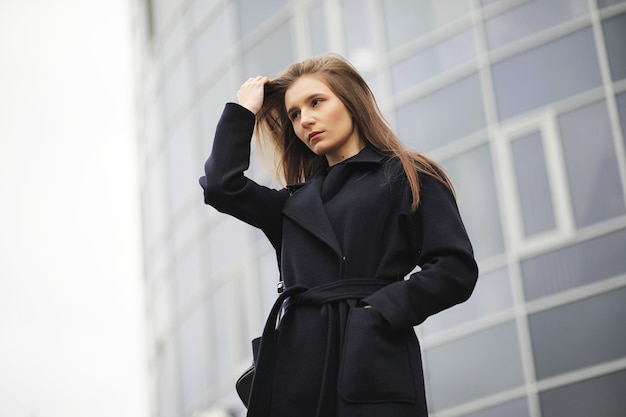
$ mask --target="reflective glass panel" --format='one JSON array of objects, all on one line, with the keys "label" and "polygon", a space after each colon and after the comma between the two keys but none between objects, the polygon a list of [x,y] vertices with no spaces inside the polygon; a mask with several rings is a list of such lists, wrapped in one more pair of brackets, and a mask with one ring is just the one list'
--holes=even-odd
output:
[{"label": "reflective glass panel", "polygon": [[448,0],[444,1],[438,0],[407,1],[387,0],[383,0],[383,4],[388,43],[391,49],[395,48],[403,44],[421,36],[453,20],[466,15],[469,13],[469,0]]},{"label": "reflective glass panel", "polygon": [[[199,224],[213,215],[215,211],[202,204],[194,204],[189,207],[177,218],[173,225],[173,232],[171,241],[173,244],[173,250],[177,253],[182,250],[187,250],[191,242],[193,241],[192,245],[196,247],[201,247],[197,243],[196,239],[201,229]],[[195,202],[202,202],[202,190],[198,187],[196,194]]]},{"label": "reflective glass panel", "polygon": [[293,57],[292,38],[289,23],[287,22],[278,28],[268,36],[245,53],[243,57],[244,75],[245,78],[258,75],[265,75],[272,78],[294,61]]},{"label": "reflective glass panel", "polygon": [[550,185],[548,181],[548,177],[542,141],[541,132],[537,132],[511,141],[511,147],[517,183],[519,200],[522,214],[524,233],[527,237],[552,229],[556,226],[553,208]]},{"label": "reflective glass panel", "polygon": [[201,80],[211,73],[228,55],[231,51],[234,40],[232,36],[233,32],[229,24],[231,20],[231,6],[225,8],[205,27],[196,40],[194,45],[195,49],[198,77]]},{"label": "reflective glass panel", "polygon": [[620,122],[622,131],[622,136],[624,140],[624,145],[626,148],[626,93],[622,93],[618,95],[617,94],[616,99],[617,105],[620,118]]},{"label": "reflective glass panel", "polygon": [[599,8],[606,8],[615,5],[619,4],[626,3],[626,0],[597,0]]},{"label": "reflective glass panel", "polygon": [[184,103],[190,93],[191,83],[189,61],[189,53],[184,58],[179,61],[176,66],[165,80],[164,87],[163,103],[167,122],[171,121],[174,115]]},{"label": "reflective glass panel", "polygon": [[277,289],[277,285],[280,279],[278,270],[276,254],[274,250],[271,247],[258,258],[259,266],[258,270],[259,276],[259,283],[261,302],[261,317],[266,317],[269,313],[274,302],[278,296]]},{"label": "reflective glass panel", "polygon": [[442,73],[459,65],[467,62],[475,57],[473,30],[468,30],[456,34],[451,37],[440,42],[439,43],[395,64],[391,68],[391,74],[394,91],[398,92]]},{"label": "reflective glass panel", "polygon": [[[237,294],[239,298],[233,299],[232,296],[229,302],[232,306],[228,313],[234,316],[231,322],[235,326],[232,330],[234,343],[234,349],[233,356],[235,363],[247,362],[252,360],[251,338],[260,336],[261,329],[258,334],[250,335],[251,324],[248,318],[252,315],[248,312],[252,310],[250,304],[245,301],[251,296],[255,298],[259,297],[256,293],[252,294],[250,290],[250,285],[246,284],[251,281],[250,277],[239,274],[236,278],[232,279],[230,285],[232,294]],[[255,314],[258,312],[254,311],[251,313]]]},{"label": "reflective glass panel", "polygon": [[215,330],[213,337],[209,342],[216,348],[216,364],[218,381],[221,383],[231,379],[235,360],[235,348],[233,345],[233,332],[238,324],[229,313],[229,307],[232,301],[228,282],[215,289],[211,297],[211,301],[212,311],[209,313]]},{"label": "reflective glass panel", "polygon": [[162,62],[169,63],[173,58],[177,54],[183,49],[186,38],[186,34],[188,27],[184,19],[181,18],[176,20],[175,26],[170,30],[168,32],[163,42],[161,49],[161,56]]},{"label": "reflective glass panel", "polygon": [[458,405],[522,385],[524,381],[518,340],[515,322],[508,322],[424,351],[425,366],[430,395],[429,406],[435,411]]},{"label": "reflective glass panel", "polygon": [[527,299],[532,300],[617,276],[626,273],[626,256],[624,256],[626,245],[626,229],[618,231],[522,261],[520,265]]},{"label": "reflective glass panel", "polygon": [[589,27],[494,64],[492,70],[498,111],[500,119],[506,119],[602,85],[593,34]]},{"label": "reflective glass panel", "polygon": [[487,20],[485,25],[489,47],[496,48],[528,36],[583,15],[588,14],[588,0],[532,0],[521,2],[520,6]]},{"label": "reflective glass panel", "polygon": [[600,101],[561,115],[558,120],[562,138],[562,145],[564,153],[576,223],[579,228],[621,215],[625,213],[624,198],[611,127],[605,101]]},{"label": "reflective glass panel", "polygon": [[191,4],[190,9],[192,13],[194,22],[197,25],[204,21],[205,19],[213,9],[215,5],[216,1],[198,0],[192,0]]},{"label": "reflective glass panel", "polygon": [[427,152],[484,128],[486,124],[483,102],[480,87],[480,82],[477,75],[472,75],[447,86],[415,101],[398,108],[396,112],[399,136],[411,146],[423,152]]},{"label": "reflective glass panel", "polygon": [[615,81],[626,78],[626,50],[625,43],[626,35],[626,14],[623,14],[607,19],[603,23],[604,35],[612,78]]},{"label": "reflective glass panel", "polygon": [[164,234],[168,223],[170,212],[169,195],[169,181],[166,175],[168,171],[165,158],[165,152],[162,151],[152,157],[148,162],[148,170],[146,174],[146,191],[144,197],[145,206],[150,208],[143,211],[144,233],[145,245],[149,248],[159,243]]},{"label": "reflective glass panel", "polygon": [[154,24],[157,31],[161,31],[167,24],[172,17],[178,5],[178,2],[169,0],[151,0],[152,8],[152,12]]},{"label": "reflective glass panel", "polygon": [[194,247],[183,252],[181,256],[177,258],[174,274],[176,285],[176,298],[178,307],[181,308],[200,290],[204,283],[204,278],[201,263],[201,245],[194,245]]},{"label": "reflective glass panel", "polygon": [[190,199],[198,200],[198,185],[199,169],[202,165],[198,157],[194,134],[192,113],[190,113],[176,129],[167,140],[166,147],[166,152],[168,159],[167,173],[169,185],[169,199],[172,211],[175,215]]},{"label": "reflective glass panel", "polygon": [[484,259],[500,254],[504,252],[504,242],[495,181],[495,176],[491,159],[491,152],[488,145],[482,145],[470,151],[442,162],[444,166],[454,183],[460,212],[474,248],[477,259]]},{"label": "reflective glass panel", "polygon": [[479,278],[473,293],[469,299],[463,303],[452,307],[428,318],[421,327],[425,334],[429,335],[449,328],[496,312],[512,308],[513,304],[508,271],[505,267],[485,274],[481,274]]},{"label": "reflective glass panel", "polygon": [[597,417],[613,417],[622,416],[626,407],[626,395],[624,395],[624,387],[626,387],[626,370],[621,370],[612,373],[539,393],[542,417],[586,417],[590,416]]},{"label": "reflective glass panel", "polygon": [[237,0],[239,15],[241,37],[245,37],[264,22],[287,5],[288,0],[265,0],[261,1],[257,0]]},{"label": "reflective glass panel", "polygon": [[207,326],[207,313],[203,305],[202,304],[180,323],[179,332],[179,343],[181,370],[181,395],[182,403],[185,414],[189,414],[194,408],[198,406],[208,390],[209,386],[209,357],[210,347],[208,343]]},{"label": "reflective glass panel", "polygon": [[158,411],[156,415],[159,417],[177,417],[181,415],[179,392],[179,383],[176,346],[174,338],[169,338],[162,346],[161,350],[157,353],[156,374],[156,403]]},{"label": "reflective glass panel", "polygon": [[210,261],[209,267],[213,274],[220,271],[241,267],[240,258],[241,251],[245,250],[248,245],[248,235],[249,231],[245,229],[250,227],[241,221],[230,216],[220,216],[220,220],[208,234],[208,246],[202,253],[207,254]]},{"label": "reflective glass panel", "polygon": [[312,55],[315,56],[320,55],[329,51],[327,36],[327,27],[325,11],[323,2],[320,2],[318,5],[311,7],[308,14],[309,34]]},{"label": "reflective glass panel", "polygon": [[377,56],[374,38],[375,34],[372,30],[374,17],[373,0],[341,0],[343,23],[343,28],[347,58],[361,71],[367,71],[371,69]]},{"label": "reflective glass panel", "polygon": [[164,281],[157,284],[152,297],[151,319],[154,333],[157,340],[162,340],[169,336],[169,332],[171,327],[174,315],[174,303],[171,285],[171,281]]},{"label": "reflective glass panel", "polygon": [[[216,126],[227,102],[236,100],[236,95],[237,86],[246,80],[234,80],[235,69],[231,68],[215,81],[215,83],[206,93],[200,101],[199,118],[201,128],[199,152],[203,160],[207,159],[211,150]],[[204,175],[203,163],[197,167],[198,176]]]},{"label": "reflective glass panel", "polygon": [[469,414],[464,415],[461,417],[530,417],[528,406],[527,398],[522,398],[508,402]]},{"label": "reflective glass panel", "polygon": [[533,349],[537,378],[542,379],[620,358],[626,357],[626,338],[624,322],[626,315],[626,287],[533,314],[529,316],[529,326]]}]

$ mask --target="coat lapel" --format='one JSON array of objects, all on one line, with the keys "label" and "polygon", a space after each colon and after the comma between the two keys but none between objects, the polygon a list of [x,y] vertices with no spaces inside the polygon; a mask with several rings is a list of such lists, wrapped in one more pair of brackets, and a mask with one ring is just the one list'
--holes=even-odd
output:
[{"label": "coat lapel", "polygon": [[323,175],[319,174],[306,183],[293,185],[288,187],[293,192],[283,210],[283,215],[289,218],[311,233],[330,247],[340,256],[342,252],[338,240],[326,213],[320,194],[321,187],[324,177]]},{"label": "coat lapel", "polygon": [[[283,209],[283,215],[289,218],[311,233],[330,247],[339,255],[342,255],[342,250],[334,230],[328,217],[321,196],[321,188],[325,177],[324,173],[320,172],[309,181],[305,183],[290,185],[286,188],[290,189],[291,195],[287,203]],[[356,156],[345,162],[347,166],[380,166],[386,157],[380,154],[367,146]]]}]

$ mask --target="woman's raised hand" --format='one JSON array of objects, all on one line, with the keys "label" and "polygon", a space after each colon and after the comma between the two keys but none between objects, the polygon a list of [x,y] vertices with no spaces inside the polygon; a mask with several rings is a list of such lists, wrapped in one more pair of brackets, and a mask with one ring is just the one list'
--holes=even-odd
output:
[{"label": "woman's raised hand", "polygon": [[268,77],[258,76],[249,79],[243,83],[237,92],[237,98],[240,105],[246,108],[255,114],[260,110],[263,104],[264,94],[264,85],[271,81]]}]

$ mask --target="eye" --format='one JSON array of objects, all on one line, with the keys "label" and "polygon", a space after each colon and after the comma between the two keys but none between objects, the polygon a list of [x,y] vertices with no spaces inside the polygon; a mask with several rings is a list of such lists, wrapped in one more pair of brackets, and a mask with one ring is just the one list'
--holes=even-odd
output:
[{"label": "eye", "polygon": [[312,106],[314,107],[318,104],[322,102],[322,99],[318,98],[316,98],[312,100]]},{"label": "eye", "polygon": [[292,121],[296,120],[299,116],[300,115],[300,111],[292,111],[289,116]]}]

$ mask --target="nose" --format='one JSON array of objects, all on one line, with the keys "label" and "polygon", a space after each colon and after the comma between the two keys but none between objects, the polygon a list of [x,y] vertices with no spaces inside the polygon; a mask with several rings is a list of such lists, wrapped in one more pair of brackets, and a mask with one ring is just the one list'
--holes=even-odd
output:
[{"label": "nose", "polygon": [[314,122],[315,121],[313,116],[311,112],[306,111],[302,110],[300,116],[300,123],[303,128],[306,128],[311,126]]}]

